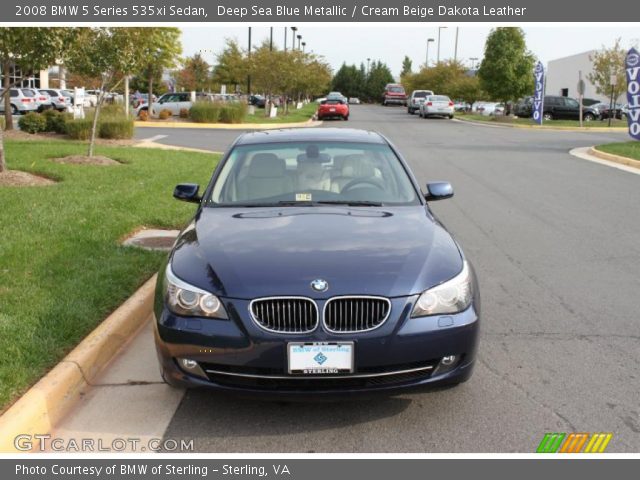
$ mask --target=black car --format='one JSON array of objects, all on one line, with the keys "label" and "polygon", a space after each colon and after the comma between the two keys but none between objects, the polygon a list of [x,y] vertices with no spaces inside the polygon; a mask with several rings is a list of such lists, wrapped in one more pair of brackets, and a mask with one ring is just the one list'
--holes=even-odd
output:
[{"label": "black car", "polygon": [[265,108],[266,104],[266,98],[260,95],[251,95],[249,98],[249,104],[254,106],[258,108]]},{"label": "black car", "polygon": [[349,129],[323,128],[258,132],[241,135],[221,160],[202,195],[196,184],[180,184],[174,191],[175,198],[197,204],[194,217],[179,237],[159,273],[155,301],[155,339],[163,377],[170,385],[284,397],[315,398],[319,396],[398,391],[464,382],[470,377],[476,356],[480,317],[480,296],[474,269],[454,239],[432,212],[429,203],[453,196],[451,185],[445,182],[428,183],[424,194],[396,147],[379,133]]},{"label": "black car", "polygon": [[618,119],[622,119],[626,118],[626,114],[624,110],[624,105],[615,103],[613,106],[613,110],[611,109],[611,105],[605,102],[597,104],[593,106],[598,109],[600,113],[600,120],[603,120],[611,118]]},{"label": "black car", "polygon": [[[580,105],[578,100],[572,98],[560,96],[544,96],[543,117],[546,120],[579,120],[580,116]],[[600,113],[598,109],[593,106],[583,106],[582,110],[583,114],[583,120],[588,122],[600,118]]]}]

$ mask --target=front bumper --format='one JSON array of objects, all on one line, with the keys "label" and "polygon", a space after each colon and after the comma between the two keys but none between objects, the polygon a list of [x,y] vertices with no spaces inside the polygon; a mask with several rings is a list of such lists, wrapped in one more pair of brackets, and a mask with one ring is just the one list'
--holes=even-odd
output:
[{"label": "front bumper", "polygon": [[406,97],[385,97],[384,101],[388,104],[395,104],[406,105],[407,101]]},{"label": "front bumper", "polygon": [[[165,380],[174,386],[191,387],[206,387],[222,391],[264,396],[309,398],[352,395],[378,392],[391,393],[413,389],[422,389],[463,382],[471,376],[477,346],[479,327],[479,301],[474,303],[465,311],[457,314],[416,318],[408,318],[418,296],[392,299],[391,315],[381,327],[371,331],[348,334],[333,334],[325,330],[321,323],[313,333],[302,335],[281,334],[268,332],[255,325],[249,314],[249,301],[223,298],[230,320],[221,320],[179,317],[173,314],[160,302],[156,310],[155,335],[158,356]],[[287,343],[292,342],[338,342],[350,341],[354,343],[354,373],[330,376],[300,376],[288,374]],[[199,369],[193,374],[179,365],[178,358],[186,358],[198,362]],[[458,362],[445,372],[440,364],[442,357],[457,354]],[[324,302],[318,301],[320,312]]]}]

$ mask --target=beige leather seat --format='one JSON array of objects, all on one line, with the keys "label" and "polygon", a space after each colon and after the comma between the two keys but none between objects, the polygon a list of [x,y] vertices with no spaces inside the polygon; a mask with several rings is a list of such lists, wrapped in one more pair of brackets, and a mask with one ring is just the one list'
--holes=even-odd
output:
[{"label": "beige leather seat", "polygon": [[348,156],[343,163],[341,175],[333,178],[332,181],[331,190],[340,194],[345,185],[355,179],[374,179],[376,176],[376,171],[370,159],[364,155],[360,154],[354,154]]},{"label": "beige leather seat", "polygon": [[239,194],[240,200],[250,200],[268,198],[288,193],[293,192],[293,181],[286,173],[286,161],[271,153],[257,153],[252,158],[248,170],[247,177],[244,181],[240,183]]},{"label": "beige leather seat", "polygon": [[297,156],[297,169],[296,188],[301,192],[308,190],[322,190],[329,191],[331,187],[331,179],[330,172],[324,168],[324,165],[330,161],[330,157],[325,154],[320,154],[316,157],[309,158],[305,153]]}]

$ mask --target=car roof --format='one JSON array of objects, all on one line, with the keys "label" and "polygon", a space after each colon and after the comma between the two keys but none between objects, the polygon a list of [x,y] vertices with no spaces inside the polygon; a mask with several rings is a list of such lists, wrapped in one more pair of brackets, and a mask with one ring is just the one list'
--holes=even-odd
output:
[{"label": "car roof", "polygon": [[292,129],[269,130],[246,133],[240,136],[235,145],[252,145],[268,143],[301,142],[350,142],[380,144],[387,144],[386,140],[378,133],[371,131],[347,128],[296,128]]}]

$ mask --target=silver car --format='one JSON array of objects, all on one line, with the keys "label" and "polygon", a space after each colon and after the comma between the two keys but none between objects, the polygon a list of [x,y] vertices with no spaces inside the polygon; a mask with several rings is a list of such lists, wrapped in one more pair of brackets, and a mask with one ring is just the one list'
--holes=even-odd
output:
[{"label": "silver car", "polygon": [[37,89],[33,88],[23,88],[22,91],[26,94],[32,94],[37,106],[36,110],[39,112],[53,108],[51,98],[49,94],[45,92],[41,92]]},{"label": "silver car", "polygon": [[424,101],[420,105],[419,116],[422,118],[427,118],[433,116],[443,116],[452,119],[454,116],[454,104],[448,96],[440,95],[431,95],[426,97]]},{"label": "silver car", "polygon": [[62,90],[56,89],[41,89],[39,90],[41,93],[45,93],[50,96],[52,105],[56,110],[61,111],[66,111],[71,104],[71,97],[65,94]]},{"label": "silver car", "polygon": [[[21,113],[23,114],[36,111],[38,107],[34,93],[27,89],[11,88],[10,92],[11,110],[13,114]],[[0,100],[0,112],[5,112],[5,102]],[[4,90],[0,89],[0,95],[4,94]]]}]

